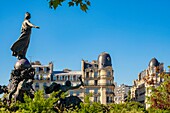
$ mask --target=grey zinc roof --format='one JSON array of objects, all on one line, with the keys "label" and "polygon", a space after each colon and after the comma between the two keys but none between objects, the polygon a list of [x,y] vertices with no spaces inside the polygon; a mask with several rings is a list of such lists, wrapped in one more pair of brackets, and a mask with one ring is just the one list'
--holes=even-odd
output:
[{"label": "grey zinc roof", "polygon": [[159,63],[157,59],[156,58],[152,58],[149,63],[150,68],[151,67],[154,67],[159,66]]}]

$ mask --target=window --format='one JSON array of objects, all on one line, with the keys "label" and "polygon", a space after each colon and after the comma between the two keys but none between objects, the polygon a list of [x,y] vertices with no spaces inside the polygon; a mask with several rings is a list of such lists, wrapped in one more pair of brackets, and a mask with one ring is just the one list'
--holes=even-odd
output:
[{"label": "window", "polygon": [[65,76],[65,80],[68,80],[68,76]]},{"label": "window", "polygon": [[76,75],[73,76],[73,81],[76,81]]},{"label": "window", "polygon": [[53,81],[57,81],[56,80],[58,76],[53,75],[55,76],[53,76]]},{"label": "window", "polygon": [[57,80],[59,80],[59,76],[57,74],[56,79]]},{"label": "window", "polygon": [[95,80],[94,83],[95,86],[99,85],[98,84],[98,80]]},{"label": "window", "polygon": [[62,76],[60,76],[60,80],[62,80]]},{"label": "window", "polygon": [[35,72],[38,73],[39,71],[39,67],[36,67]]},{"label": "window", "polygon": [[85,85],[89,85],[89,81],[87,80],[85,80]]},{"label": "window", "polygon": [[85,92],[88,94],[89,92],[89,87],[88,89],[87,87]]},{"label": "window", "polygon": [[95,94],[99,93],[98,92],[98,88],[95,88],[94,91]]},{"label": "window", "polygon": [[106,97],[106,102],[109,103],[109,96]]},{"label": "window", "polygon": [[71,74],[70,79],[71,82],[73,80],[73,76]]},{"label": "window", "polygon": [[94,97],[94,102],[97,102],[98,98],[97,100],[97,97]]},{"label": "window", "polygon": [[86,72],[86,78],[89,78],[89,72]]},{"label": "window", "polygon": [[94,72],[94,77],[97,78],[98,72]]},{"label": "window", "polygon": [[110,80],[106,80],[106,84],[109,85],[110,85]]},{"label": "window", "polygon": [[111,76],[111,72],[109,71],[107,71],[107,77],[110,77]]},{"label": "window", "polygon": [[36,75],[36,80],[39,80],[39,75]]},{"label": "window", "polygon": [[43,69],[46,74],[47,72],[47,67],[44,67]]},{"label": "window", "polygon": [[93,66],[98,67],[98,65],[96,64]]},{"label": "window", "polygon": [[111,86],[113,83],[111,79],[110,82]]},{"label": "window", "polygon": [[43,83],[43,87],[46,87],[47,85],[47,83]]},{"label": "window", "polygon": [[113,102],[112,97],[110,97],[110,102]]},{"label": "window", "polygon": [[76,96],[79,96],[79,93],[81,92],[77,91],[76,94]]},{"label": "window", "polygon": [[36,83],[35,86],[35,88],[39,88],[39,83]]},{"label": "window", "polygon": [[71,91],[70,92],[70,96],[73,96],[73,93],[75,92]]}]

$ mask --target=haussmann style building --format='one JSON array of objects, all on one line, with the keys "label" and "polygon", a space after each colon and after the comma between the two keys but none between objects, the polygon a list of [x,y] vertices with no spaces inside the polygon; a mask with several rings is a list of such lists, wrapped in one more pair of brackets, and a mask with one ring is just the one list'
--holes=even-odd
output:
[{"label": "haussmann style building", "polygon": [[[53,68],[53,63],[50,62],[48,65],[41,65],[41,63],[37,61],[32,63],[32,67],[34,67],[36,72],[33,87],[35,90],[42,89],[43,89],[43,86],[49,86],[54,82],[58,83],[59,84],[64,85],[67,80],[71,81],[72,86],[76,86],[76,85],[80,84],[79,77],[81,76],[84,83],[84,86],[77,89],[71,90],[68,91],[69,95],[71,95],[78,96],[83,102],[84,100],[85,95],[86,95],[90,93],[93,96],[91,97],[90,98],[91,102],[100,102],[101,104],[105,104],[114,102],[114,87],[115,89],[114,82],[114,78],[113,74],[114,72],[112,66],[111,58],[109,54],[105,52],[103,52],[98,56],[98,60],[93,60],[95,61],[90,62],[83,60],[81,62],[81,70],[79,71],[73,71],[69,69],[65,69],[61,71],[54,71]],[[45,97],[48,97],[50,95],[45,95]]]},{"label": "haussmann style building", "polygon": [[85,85],[84,88],[84,95],[87,94],[92,93],[91,101],[94,102],[100,102],[101,104],[105,104],[112,103],[114,100],[114,86],[115,88],[113,81],[114,83],[114,78],[113,74],[114,72],[112,66],[111,58],[109,54],[105,52],[103,52],[98,56],[98,60],[96,61],[89,62],[84,60],[82,60],[82,70],[81,68],[82,73],[82,77]]},{"label": "haussmann style building", "polygon": [[[51,80],[53,73],[53,63],[51,62],[50,61],[48,65],[42,65],[40,61],[34,61],[36,62],[31,62],[32,67],[35,69],[35,74],[33,84],[33,88],[36,90],[41,90],[45,87],[43,86],[49,86],[51,84]],[[50,96],[48,95],[44,95],[46,98]]]},{"label": "haussmann style building", "polygon": [[[80,82],[79,77],[83,75],[82,74],[81,71],[73,71],[69,69],[65,69],[61,71],[53,71],[53,76],[51,82],[55,82],[62,85],[65,85],[65,83],[68,79],[70,81],[72,86],[75,86],[80,84]],[[82,100],[84,100],[83,89],[83,87],[80,87],[80,88],[72,90],[69,90],[68,93],[70,96],[77,96]]]},{"label": "haussmann style building", "polygon": [[150,62],[149,63],[148,68],[139,73],[138,77],[139,78],[133,81],[133,85],[131,89],[131,96],[132,100],[139,102],[145,105],[146,108],[149,108],[150,106],[150,105],[147,100],[147,97],[150,96],[151,92],[150,87],[155,87],[155,88],[160,85],[163,81],[163,79],[159,76],[163,71],[164,73],[164,64],[159,62],[158,61],[156,58],[152,58]]},{"label": "haussmann style building", "polygon": [[128,96],[130,89],[131,91],[131,87],[133,86],[125,85],[126,84],[117,85],[117,83],[115,83],[115,88],[114,92],[115,94],[114,99],[114,103],[118,104],[126,102],[129,95]]}]

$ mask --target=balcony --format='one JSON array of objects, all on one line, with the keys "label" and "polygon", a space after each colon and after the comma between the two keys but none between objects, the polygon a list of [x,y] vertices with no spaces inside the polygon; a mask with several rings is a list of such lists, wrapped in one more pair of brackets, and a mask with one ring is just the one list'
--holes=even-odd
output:
[{"label": "balcony", "polygon": [[83,77],[84,80],[89,80],[100,79],[100,77],[99,76],[95,76],[93,77]]},{"label": "balcony", "polygon": [[106,90],[106,94],[116,95],[113,93],[115,92],[107,92]]},{"label": "balcony", "polygon": [[94,83],[88,84],[90,83],[86,84],[85,82],[84,86],[108,86],[113,87],[111,86],[115,87],[115,85],[113,84],[106,84],[98,83]]}]

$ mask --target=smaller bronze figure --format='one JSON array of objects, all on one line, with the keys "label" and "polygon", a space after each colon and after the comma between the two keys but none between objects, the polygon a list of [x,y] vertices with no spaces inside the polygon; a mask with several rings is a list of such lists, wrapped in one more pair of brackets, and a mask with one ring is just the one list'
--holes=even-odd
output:
[{"label": "smaller bronze figure", "polygon": [[59,98],[59,102],[58,100],[55,104],[54,102],[54,107],[56,111],[56,113],[57,111],[58,113],[57,108],[61,108],[62,111],[63,109],[64,108],[69,109],[69,108],[77,106],[78,107],[80,107],[80,103],[82,102],[80,98],[76,96],[72,96],[72,95],[68,97],[66,97],[63,99],[61,98],[61,94],[68,91],[69,90],[71,90],[79,88],[80,86],[84,86],[84,84],[82,80],[81,75],[79,78],[80,82],[81,83],[76,86],[71,86],[71,83],[68,79],[65,83],[65,85],[61,85],[53,82],[50,86],[45,86],[44,89],[46,94],[49,94],[53,92],[53,91],[58,92],[56,91],[61,91],[54,97]]},{"label": "smaller bronze figure", "polygon": [[83,81],[82,80],[81,76],[80,75],[79,79],[81,83],[76,86],[71,86],[71,83],[68,79],[65,83],[65,85],[61,85],[53,82],[50,86],[45,86],[44,89],[46,94],[49,94],[53,92],[53,91],[58,92],[56,91],[60,91],[58,95],[56,95],[56,97],[60,97],[60,95],[64,92],[68,92],[66,91],[71,90],[79,88],[79,87],[84,85]]},{"label": "smaller bronze figure", "polygon": [[3,85],[2,87],[0,84],[0,94],[4,93],[8,93],[8,89],[7,86]]},{"label": "smaller bronze figure", "polygon": [[38,28],[38,29],[41,27],[36,26],[31,23],[29,19],[31,18],[31,14],[27,12],[26,12],[24,21],[23,21],[21,29],[21,34],[18,40],[13,44],[11,48],[12,52],[12,55],[17,57],[19,59],[25,58],[27,50],[29,45],[31,33],[31,29],[34,28]]}]

